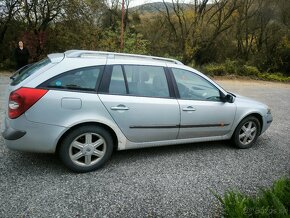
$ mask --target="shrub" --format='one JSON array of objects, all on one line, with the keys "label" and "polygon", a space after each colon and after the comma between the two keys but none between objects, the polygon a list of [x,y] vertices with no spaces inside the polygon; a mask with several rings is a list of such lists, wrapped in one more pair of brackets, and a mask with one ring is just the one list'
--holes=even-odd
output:
[{"label": "shrub", "polygon": [[286,77],[282,75],[284,74],[280,73],[259,73],[258,76],[260,79],[273,81],[284,82],[290,82],[290,77]]},{"label": "shrub", "polygon": [[252,66],[244,65],[245,75],[248,76],[254,77],[258,77],[258,76],[260,72],[257,67]]},{"label": "shrub", "polygon": [[207,74],[211,76],[222,76],[226,75],[225,69],[224,65],[220,64],[210,64],[203,66],[202,70]]},{"label": "shrub", "polygon": [[225,194],[223,198],[214,193],[218,200],[222,203],[223,209],[223,216],[227,218],[231,218],[256,217],[290,217],[290,179],[282,178],[274,183],[272,187],[268,189],[261,189],[260,193],[255,197],[250,197],[239,192],[230,191]]},{"label": "shrub", "polygon": [[0,69],[3,70],[10,70],[15,68],[15,64],[12,60],[8,59],[6,59],[2,62],[0,62]]}]

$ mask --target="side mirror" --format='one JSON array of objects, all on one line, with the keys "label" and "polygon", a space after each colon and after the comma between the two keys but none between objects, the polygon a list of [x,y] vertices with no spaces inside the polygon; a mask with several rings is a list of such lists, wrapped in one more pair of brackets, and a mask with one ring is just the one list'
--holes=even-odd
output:
[{"label": "side mirror", "polygon": [[234,97],[230,94],[226,94],[228,95],[222,96],[222,101],[224,102],[233,103],[234,101]]}]

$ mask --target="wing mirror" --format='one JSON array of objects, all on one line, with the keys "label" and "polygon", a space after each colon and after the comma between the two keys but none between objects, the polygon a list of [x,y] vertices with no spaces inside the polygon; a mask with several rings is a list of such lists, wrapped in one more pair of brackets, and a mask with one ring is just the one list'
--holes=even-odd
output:
[{"label": "wing mirror", "polygon": [[233,103],[234,101],[234,96],[230,94],[226,94],[228,95],[223,95],[222,98],[223,103],[224,102]]}]

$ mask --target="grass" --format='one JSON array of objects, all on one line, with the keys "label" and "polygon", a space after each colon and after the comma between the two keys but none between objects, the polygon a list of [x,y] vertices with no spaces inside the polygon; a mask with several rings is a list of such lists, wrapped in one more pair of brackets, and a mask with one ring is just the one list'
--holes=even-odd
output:
[{"label": "grass", "polygon": [[227,191],[223,197],[218,195],[212,191],[215,196],[221,203],[223,207],[222,217],[229,218],[245,218],[249,217],[266,218],[290,218],[290,178],[283,178],[276,181],[271,188],[265,189],[261,189],[257,196],[248,196],[237,191]]}]

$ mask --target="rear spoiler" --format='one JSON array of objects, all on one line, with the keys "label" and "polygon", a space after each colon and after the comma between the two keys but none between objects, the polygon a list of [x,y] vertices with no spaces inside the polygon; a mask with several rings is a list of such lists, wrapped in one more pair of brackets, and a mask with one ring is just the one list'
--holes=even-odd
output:
[{"label": "rear spoiler", "polygon": [[53,54],[49,54],[46,56],[50,59],[51,63],[58,63],[62,61],[64,59],[65,55],[64,53],[51,53]]}]

